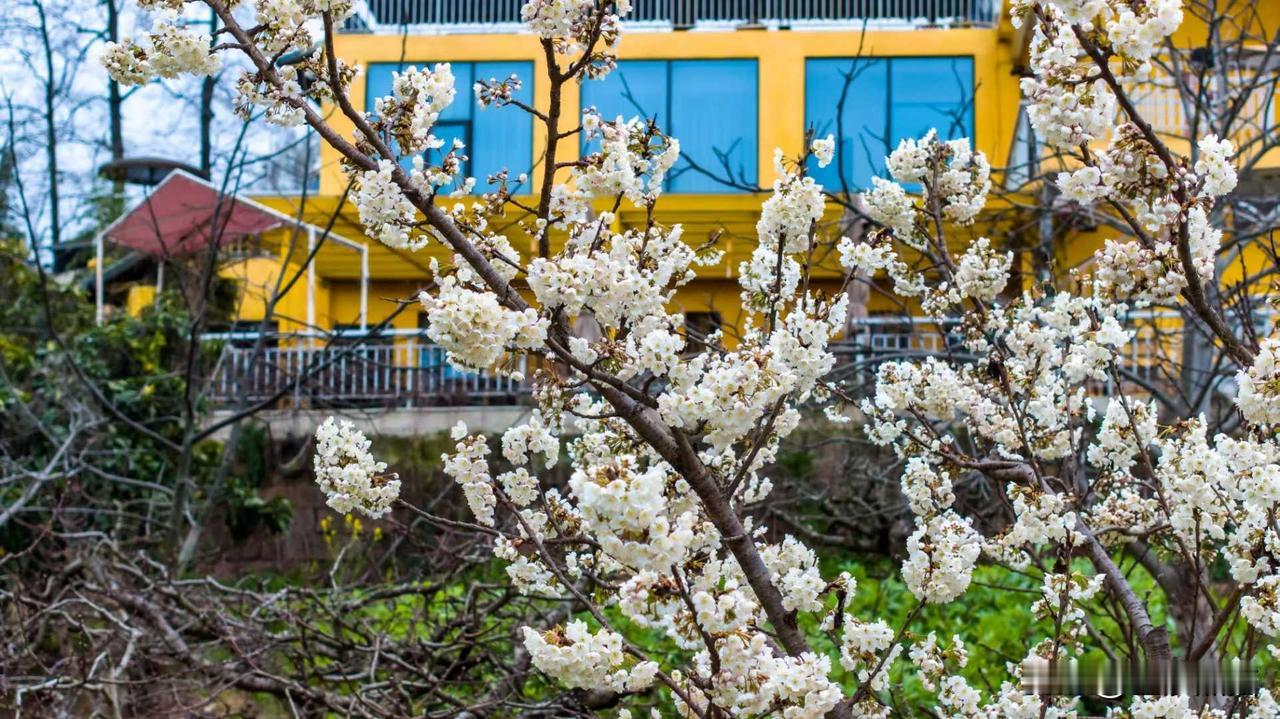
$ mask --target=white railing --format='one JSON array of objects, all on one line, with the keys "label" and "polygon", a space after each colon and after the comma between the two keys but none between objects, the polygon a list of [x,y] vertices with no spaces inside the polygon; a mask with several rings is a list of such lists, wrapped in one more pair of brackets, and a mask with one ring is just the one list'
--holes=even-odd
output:
[{"label": "white railing", "polygon": [[[1238,146],[1256,139],[1273,128],[1277,120],[1275,89],[1271,82],[1257,83],[1252,71],[1231,72],[1225,97],[1216,88],[1207,91],[1205,100],[1215,112],[1225,109],[1227,103],[1234,103],[1240,93],[1248,93],[1232,124],[1231,138]],[[1135,86],[1129,90],[1135,108],[1157,133],[1174,138],[1186,138],[1190,136],[1192,118],[1188,116],[1188,111],[1194,113],[1198,101],[1191,87],[1181,88],[1167,76],[1158,75],[1153,79]],[[1216,131],[1208,123],[1210,119],[1201,115],[1197,135],[1203,136]],[[1210,73],[1210,81],[1217,76]],[[1125,119],[1121,110],[1120,119]]]},{"label": "white railing", "polygon": [[[869,23],[992,26],[999,20],[1000,0],[634,0],[632,12],[625,19],[630,22],[685,27],[721,23],[776,25],[820,23]],[[437,29],[496,30],[515,30],[519,28],[522,0],[367,0],[369,20],[377,30],[391,30],[408,26],[423,26]]]},{"label": "white railing", "polygon": [[[369,335],[352,331],[330,334],[306,333],[268,336],[264,346],[256,349],[257,333],[206,334],[205,340],[223,345],[207,398],[217,405],[270,401],[282,406],[415,406],[519,403],[529,390],[527,383],[501,374],[456,371],[445,360],[445,352],[418,330],[386,330]],[[872,381],[877,366],[887,361],[928,356],[949,357],[962,362],[974,360],[957,334],[957,322],[905,316],[879,316],[853,320],[845,337],[831,345],[837,361],[832,379],[857,383]],[[1182,319],[1175,311],[1134,312],[1127,318],[1135,337],[1117,364],[1125,384],[1140,391],[1165,387],[1175,382],[1181,351]],[[1258,313],[1255,330],[1265,334],[1272,324],[1269,313]],[[528,376],[527,358],[520,356],[513,368],[522,376]],[[1109,394],[1115,389],[1109,381],[1090,388],[1096,394]]]},{"label": "white railing", "polygon": [[[267,346],[257,348],[255,333],[209,334],[204,340],[224,343],[207,396],[212,403],[223,405],[246,401],[253,402],[274,401],[283,406],[326,405],[363,405],[396,406],[512,403],[528,391],[525,384],[506,375],[458,371],[446,362],[444,350],[418,332],[388,331],[369,337],[350,332],[324,337],[307,333],[268,337]],[[524,376],[525,357],[518,357],[514,369]]]}]

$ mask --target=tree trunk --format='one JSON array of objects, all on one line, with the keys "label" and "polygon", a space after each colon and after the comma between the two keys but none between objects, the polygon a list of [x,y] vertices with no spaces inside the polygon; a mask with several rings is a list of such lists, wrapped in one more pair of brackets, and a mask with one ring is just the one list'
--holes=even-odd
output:
[{"label": "tree trunk", "polygon": [[[201,89],[199,120],[200,150],[200,168],[206,178],[212,177],[212,125],[214,117],[213,104],[214,96],[217,80],[217,75],[209,75],[202,80]],[[217,31],[219,22],[216,13],[211,10],[209,22],[211,38]]]},{"label": "tree trunk", "polygon": [[[112,162],[121,161],[125,155],[122,116],[123,99],[119,83],[109,78],[108,87],[109,149]],[[107,39],[112,42],[119,42],[119,9],[115,0],[105,0],[107,15]],[[113,200],[119,202],[123,199],[124,189],[123,178],[113,179]]]},{"label": "tree trunk", "polygon": [[56,252],[61,242],[61,228],[57,132],[54,112],[57,85],[51,41],[49,35],[46,15],[42,0],[32,0],[34,6],[37,11],[46,73],[44,80],[44,119],[46,134],[47,173],[49,185],[50,221],[51,248]]}]

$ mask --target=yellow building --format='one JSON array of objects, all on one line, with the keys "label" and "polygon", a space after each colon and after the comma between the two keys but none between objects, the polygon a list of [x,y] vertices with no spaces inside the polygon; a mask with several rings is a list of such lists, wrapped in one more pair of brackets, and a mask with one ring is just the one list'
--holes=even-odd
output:
[{"label": "yellow building", "polygon": [[[1039,153],[1021,107],[1019,80],[1027,65],[1027,31],[1013,29],[1004,0],[672,0],[638,0],[619,47],[618,68],[604,80],[566,86],[562,98],[565,126],[591,106],[607,117],[654,116],[664,130],[681,139],[684,158],[668,177],[659,209],[664,224],[683,223],[687,242],[718,236],[727,257],[678,294],[673,304],[699,329],[735,326],[741,309],[733,273],[754,247],[761,194],[775,180],[774,148],[794,157],[803,150],[807,131],[837,136],[837,162],[813,173],[825,186],[856,193],[883,171],[883,157],[902,139],[936,129],[945,138],[968,137],[999,169],[995,181],[1011,191],[1033,193]],[[352,104],[372,111],[375,98],[389,92],[392,72],[405,67],[450,62],[459,92],[434,129],[438,136],[463,140],[470,158],[466,171],[483,191],[486,176],[506,167],[513,176],[528,173],[527,193],[539,192],[547,138],[541,124],[516,107],[480,109],[469,89],[475,80],[518,76],[524,83],[516,96],[545,114],[551,102],[544,55],[536,38],[521,29],[517,0],[438,3],[425,0],[369,0],[366,13],[352,20],[336,39],[338,55],[362,70],[352,87]],[[420,335],[424,317],[410,301],[428,279],[431,258],[449,262],[440,246],[409,254],[365,239],[335,150],[322,146],[317,190],[304,195],[256,198],[281,213],[367,244],[365,254],[324,249],[317,255],[313,283],[299,283],[278,306],[276,330],[321,332],[386,324],[375,365],[433,367],[429,382],[416,378],[416,386],[442,386],[456,379]],[[260,320],[268,290],[307,254],[295,234],[262,243],[265,251],[227,270],[242,281],[241,326]],[[982,229],[997,243],[1020,254],[1016,267],[1030,271],[1044,227],[1004,208],[997,224]],[[893,345],[902,325],[878,335],[876,315],[900,316],[906,309],[886,293],[869,297],[862,329],[868,343]],[[1103,234],[1072,228],[1079,241],[1057,243],[1052,260],[1062,268],[1080,265]],[[1187,125],[1157,89],[1144,95],[1162,131],[1173,137]],[[587,150],[574,138],[560,144],[558,161],[571,161]],[[834,261],[826,261],[818,279],[834,288],[841,275]],[[620,228],[644,219],[625,205],[615,221]],[[348,137],[354,130],[339,112],[328,112],[331,122]],[[1177,38],[1190,46],[1204,41],[1194,26]],[[481,394],[493,385],[474,379]]]},{"label": "yellow building", "polygon": [[[828,187],[858,190],[883,171],[883,156],[903,137],[916,137],[935,127],[947,137],[968,137],[998,165],[1003,165],[1013,142],[1019,107],[1017,67],[1022,42],[997,0],[914,0],[894,3],[816,0],[784,4],[789,15],[750,17],[751,8],[770,10],[774,3],[676,3],[666,16],[655,3],[640,2],[620,44],[618,68],[605,80],[567,86],[562,99],[566,125],[590,106],[607,116],[654,116],[664,130],[679,138],[686,158],[672,172],[659,205],[663,223],[683,223],[687,240],[695,243],[716,234],[728,256],[678,295],[676,305],[698,322],[735,324],[740,304],[732,274],[754,247],[756,221],[762,197],[745,188],[768,188],[775,178],[773,155],[775,147],[794,157],[803,149],[806,130],[839,135],[839,162],[814,174]],[[436,134],[464,140],[481,190],[487,175],[507,166],[513,175],[529,173],[529,193],[540,190],[540,159],[547,142],[541,125],[516,107],[479,110],[468,89],[474,80],[520,76],[523,99],[545,113],[550,103],[544,56],[536,38],[519,28],[517,2],[459,3],[452,16],[439,16],[440,6],[415,0],[370,2],[371,15],[337,38],[338,55],[363,70],[353,87],[353,104],[372,110],[372,98],[389,92],[391,72],[404,67],[450,62],[459,94],[436,128]],[[375,245],[370,250],[370,322],[376,324],[397,308],[381,298],[411,298],[425,279],[432,252],[445,261],[441,247],[410,254]],[[272,207],[324,227],[336,212],[335,231],[349,237],[363,236],[353,206],[338,204],[346,185],[335,150],[324,147],[318,192],[314,196],[268,198]],[[326,329],[356,323],[359,265],[338,254],[321,258],[318,268],[326,302],[318,311],[318,323]],[[417,330],[420,321],[415,311],[404,311],[391,322],[399,331]],[[576,140],[561,143],[557,160],[571,161],[584,150]],[[624,206],[617,221],[621,227],[641,219]],[[352,133],[350,124],[333,112],[330,119],[344,133]],[[400,13],[408,13],[408,25],[394,24]],[[833,261],[827,278],[839,281]]]}]

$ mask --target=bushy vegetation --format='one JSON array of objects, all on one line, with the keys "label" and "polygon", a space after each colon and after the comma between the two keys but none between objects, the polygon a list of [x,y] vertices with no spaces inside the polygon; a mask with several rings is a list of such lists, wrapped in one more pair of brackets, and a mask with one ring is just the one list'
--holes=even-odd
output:
[{"label": "bushy vegetation", "polygon": [[[40,500],[0,528],[0,547],[9,553],[23,550],[53,517],[39,507],[82,507],[83,511],[57,516],[63,530],[126,532],[133,543],[151,546],[166,540],[159,526],[183,467],[199,493],[209,486],[222,463],[223,443],[210,439],[193,444],[187,464],[181,458],[188,408],[198,423],[208,414],[198,384],[221,350],[215,343],[191,343],[191,318],[181,294],[170,291],[136,315],[113,311],[100,326],[95,320],[92,297],[81,282],[84,272],[41,273],[19,245],[3,244],[0,250],[0,348],[0,445],[15,471],[25,471],[48,485]],[[264,433],[250,426],[242,434],[242,444],[235,453],[221,518],[238,538],[260,527],[282,532],[289,520],[288,502],[264,499],[257,491],[266,478]],[[29,485],[16,482],[0,486],[0,505],[13,505]]]}]

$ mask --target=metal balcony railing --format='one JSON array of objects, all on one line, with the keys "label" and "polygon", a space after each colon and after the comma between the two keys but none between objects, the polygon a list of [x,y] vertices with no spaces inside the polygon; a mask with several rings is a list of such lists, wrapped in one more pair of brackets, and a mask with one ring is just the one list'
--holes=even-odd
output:
[{"label": "metal balcony railing", "polygon": [[[224,343],[209,389],[209,400],[217,405],[270,401],[281,407],[330,406],[418,406],[516,403],[527,391],[527,385],[504,375],[457,371],[446,362],[444,350],[417,331],[405,332],[392,330],[369,337],[350,332],[325,339],[314,333],[271,335],[266,347],[255,350],[256,335],[250,333],[206,335],[205,340]],[[525,360],[521,356],[515,369],[524,374]]]},{"label": "metal balcony railing", "polygon": [[[255,333],[210,334],[205,339],[223,345],[213,377],[208,399],[216,405],[271,402],[278,407],[393,407],[519,404],[528,393],[528,384],[502,375],[456,371],[445,360],[445,352],[417,330],[387,330],[368,338],[352,331],[324,337],[315,333],[270,335],[265,348],[255,351]],[[854,320],[843,338],[831,344],[838,361],[830,379],[858,384],[873,382],[877,367],[887,361],[936,356],[963,362],[975,360],[965,349],[954,324],[921,317],[879,316]],[[1176,368],[1181,358],[1182,319],[1176,312],[1134,312],[1128,321],[1136,336],[1118,363],[1125,389],[1142,393],[1171,386],[1177,381]],[[1093,395],[1109,395],[1117,389],[1108,380],[1089,387]],[[1255,331],[1266,332],[1271,325],[1270,314],[1258,314]],[[527,377],[526,359],[520,358],[515,369]]]},{"label": "metal balcony railing", "polygon": [[[692,27],[702,24],[790,25],[816,23],[888,23],[892,24],[964,26],[990,26],[998,22],[1001,0],[634,0],[632,12],[626,18],[627,22],[666,25],[678,28]],[[394,28],[402,26],[474,27],[519,26],[523,0],[366,0],[374,28]]]},{"label": "metal balcony railing", "polygon": [[[1195,134],[1200,138],[1215,130],[1206,114],[1220,112],[1244,95],[1244,101],[1230,107],[1234,113],[1230,138],[1239,147],[1273,131],[1280,117],[1274,85],[1266,76],[1257,77],[1254,70],[1246,68],[1232,68],[1223,74],[1226,84],[1220,87],[1217,74],[1211,74],[1212,84],[1201,93],[1196,87],[1196,78],[1176,80],[1160,70],[1150,79],[1127,88],[1136,109],[1157,133],[1176,138],[1190,138],[1194,119],[1199,125]],[[1118,122],[1128,120],[1121,110],[1118,114]]]},{"label": "metal balcony railing", "polygon": [[[831,349],[837,360],[832,379],[855,383],[872,383],[878,367],[886,361],[917,359],[928,356],[950,358],[960,362],[976,360],[966,350],[957,331],[959,322],[940,322],[926,317],[880,316],[854,320],[844,338],[833,343]],[[1119,391],[1144,395],[1152,392],[1174,390],[1180,379],[1184,319],[1180,313],[1170,310],[1131,311],[1125,319],[1126,326],[1133,332],[1133,338],[1117,359],[1120,387],[1111,379],[1089,383],[1087,389],[1092,396],[1109,396]],[[1260,336],[1268,336],[1273,330],[1275,318],[1260,299],[1252,316],[1253,332]],[[1222,368],[1203,378],[1204,383],[1216,381],[1233,373],[1234,369]]]}]

